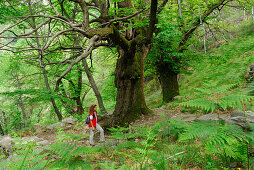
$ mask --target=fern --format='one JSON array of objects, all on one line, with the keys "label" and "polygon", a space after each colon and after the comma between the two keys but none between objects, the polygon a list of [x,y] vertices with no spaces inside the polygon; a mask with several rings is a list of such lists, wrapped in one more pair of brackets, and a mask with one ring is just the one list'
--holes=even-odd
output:
[{"label": "fern", "polygon": [[217,83],[213,83],[209,84],[208,83],[204,83],[202,88],[196,88],[195,90],[198,97],[198,98],[190,100],[186,102],[183,102],[178,105],[180,105],[184,107],[191,107],[203,110],[207,112],[212,111],[212,113],[215,109],[219,108],[223,108],[224,110],[228,108],[241,108],[243,104],[247,104],[254,100],[254,96],[248,96],[244,94],[238,95],[240,94],[231,94],[232,92],[228,91],[234,88],[238,87],[238,83],[234,84],[224,85],[217,87],[216,88]]},{"label": "fern", "polygon": [[245,103],[249,102],[254,100],[254,97],[253,96],[239,95],[229,95],[227,96],[226,96],[215,101],[219,104],[217,105],[221,106],[224,110],[225,109],[228,107],[235,108],[237,105],[239,109],[240,107],[241,109],[242,104]]},{"label": "fern", "polygon": [[219,127],[219,125],[213,121],[204,121],[200,122],[195,122],[191,124],[187,125],[185,132],[183,132],[180,136],[178,140],[180,142],[182,142],[195,139],[198,138],[203,138],[211,135],[215,133]]},{"label": "fern", "polygon": [[5,167],[8,169],[39,169],[46,166],[51,162],[53,161],[51,160],[46,160],[47,156],[51,153],[46,153],[42,154],[41,155],[42,151],[40,148],[38,151],[37,146],[34,142],[29,142],[26,144],[19,144],[16,147],[17,150],[13,153],[13,158],[9,160],[2,163],[0,163],[0,167]]},{"label": "fern", "polygon": [[248,158],[247,159],[248,151],[248,147],[249,143],[251,140],[240,128],[234,125],[219,125],[212,121],[206,121],[202,122],[196,122],[191,124],[187,126],[186,131],[180,135],[179,142],[183,142],[196,139],[198,138],[201,139],[201,144],[205,150],[206,154],[217,154],[223,156],[230,157],[240,161],[244,160],[245,162]]},{"label": "fern", "polygon": [[80,155],[81,154],[85,154],[85,155],[97,153],[98,152],[100,148],[96,147],[77,147],[76,144],[66,143],[57,142],[57,143],[50,145],[48,149],[52,151],[52,153],[53,153],[60,157],[64,162],[68,162],[74,157],[76,157]]},{"label": "fern", "polygon": [[179,104],[182,106],[187,107],[192,107],[200,109],[207,111],[212,111],[217,107],[215,103],[211,101],[203,99],[204,98],[199,98],[185,102]]}]

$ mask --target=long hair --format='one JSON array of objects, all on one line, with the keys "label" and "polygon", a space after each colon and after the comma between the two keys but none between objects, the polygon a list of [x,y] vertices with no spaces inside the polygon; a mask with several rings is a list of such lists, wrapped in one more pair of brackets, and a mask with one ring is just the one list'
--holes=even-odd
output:
[{"label": "long hair", "polygon": [[94,113],[94,108],[98,105],[94,104],[90,106],[89,113],[90,114]]}]

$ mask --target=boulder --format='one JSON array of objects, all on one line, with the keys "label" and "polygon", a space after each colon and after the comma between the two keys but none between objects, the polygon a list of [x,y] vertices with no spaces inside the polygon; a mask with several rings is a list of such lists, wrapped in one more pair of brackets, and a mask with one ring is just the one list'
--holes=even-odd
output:
[{"label": "boulder", "polygon": [[246,115],[247,119],[251,122],[249,123],[254,123],[254,112],[250,111],[246,111],[246,113],[245,111]]},{"label": "boulder", "polygon": [[78,120],[77,118],[69,117],[62,120],[62,122],[66,124],[68,124],[75,125]]},{"label": "boulder", "polygon": [[2,139],[0,141],[0,147],[1,147],[9,151],[12,151],[12,146],[13,142],[15,139],[8,136],[6,136],[2,137]]},{"label": "boulder", "polygon": [[41,141],[37,143],[42,146],[46,146],[51,144],[49,141],[45,140]]},{"label": "boulder", "polygon": [[184,115],[175,115],[170,118],[173,119],[179,119],[184,121],[187,122],[196,120],[196,115],[192,114],[188,114]]},{"label": "boulder", "polygon": [[237,110],[235,110],[231,112],[231,117],[244,116],[244,112]]},{"label": "boulder", "polygon": [[46,129],[51,130],[53,130],[57,128],[58,127],[64,127],[64,123],[61,122],[57,122],[57,123],[49,125],[46,126]]},{"label": "boulder", "polygon": [[226,120],[226,123],[229,124],[233,124],[239,126],[244,129],[247,129],[249,132],[250,128],[249,123],[250,123],[246,118],[246,122],[245,119],[243,116],[238,116],[236,117],[232,117]]},{"label": "boulder", "polygon": [[25,137],[21,138],[21,140],[34,142],[32,141],[34,141],[38,143],[38,142],[43,141],[43,139],[39,138],[36,136],[33,136],[29,137]]},{"label": "boulder", "polygon": [[244,112],[238,110],[234,110],[231,114],[231,117],[235,117],[240,116],[244,117],[245,116],[248,120],[249,118],[249,121],[254,123],[254,112],[250,111],[252,110],[245,111],[245,115]]},{"label": "boulder", "polygon": [[245,111],[245,115],[243,111],[235,110],[236,111],[232,111],[231,116],[231,118],[235,117],[239,117],[239,116],[244,118],[245,116],[246,118],[246,120],[250,123],[254,123],[254,112],[253,112],[249,110],[250,111]]},{"label": "boulder", "polygon": [[224,115],[219,115],[211,113],[205,115],[203,115],[196,119],[194,120],[197,121],[204,121],[211,120],[215,121],[222,120],[226,120],[228,117],[228,115],[222,114]]}]

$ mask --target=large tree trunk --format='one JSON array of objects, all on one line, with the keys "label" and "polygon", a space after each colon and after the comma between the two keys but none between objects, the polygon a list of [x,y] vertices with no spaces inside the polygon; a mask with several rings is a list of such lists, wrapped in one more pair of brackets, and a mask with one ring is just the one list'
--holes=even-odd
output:
[{"label": "large tree trunk", "polygon": [[111,118],[112,122],[113,123],[108,125],[118,125],[122,126],[126,125],[139,118],[140,118],[141,114],[147,114],[151,112],[146,105],[144,95],[143,88],[144,78],[143,80],[144,62],[145,58],[148,52],[148,47],[136,45],[134,49],[131,48],[127,50],[123,50],[122,48],[118,47],[119,56],[116,67],[115,78],[115,84],[117,88],[117,101],[113,115]]},{"label": "large tree trunk", "polygon": [[105,114],[106,113],[107,113],[103,103],[101,95],[98,89],[94,79],[91,72],[90,72],[86,59],[84,59],[82,60],[85,71],[89,81],[94,92],[98,102],[100,110],[101,110],[101,112]]},{"label": "large tree trunk", "polygon": [[161,64],[160,67],[158,67],[159,78],[162,90],[163,97],[163,101],[168,103],[168,102],[172,101],[175,96],[179,95],[179,88],[178,84],[177,77],[178,74],[174,71],[172,69],[169,64],[163,63],[165,64]]}]

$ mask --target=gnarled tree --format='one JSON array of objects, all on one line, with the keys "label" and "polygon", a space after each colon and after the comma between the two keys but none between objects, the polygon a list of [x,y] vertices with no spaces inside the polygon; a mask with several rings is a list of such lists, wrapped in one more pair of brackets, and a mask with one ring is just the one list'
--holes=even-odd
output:
[{"label": "gnarled tree", "polygon": [[[150,45],[152,38],[156,21],[156,16],[166,4],[167,0],[162,0],[158,8],[158,0],[144,1],[134,4],[131,0],[126,0],[119,2],[112,2],[100,0],[92,0],[88,2],[84,0],[73,0],[53,1],[49,0],[49,4],[38,3],[33,5],[38,9],[33,15],[25,13],[15,18],[20,20],[0,32],[1,38],[7,38],[13,40],[19,38],[31,39],[38,38],[44,39],[44,43],[37,47],[31,48],[25,48],[21,51],[31,50],[37,50],[42,51],[45,55],[58,52],[67,53],[69,49],[75,49],[77,53],[82,53],[79,55],[70,57],[68,61],[69,65],[67,69],[58,77],[57,81],[56,90],[64,77],[70,72],[73,66],[79,62],[84,61],[91,53],[94,49],[103,46],[117,46],[119,55],[115,73],[115,84],[117,88],[117,103],[112,117],[106,121],[106,126],[117,125],[123,125],[139,118],[141,114],[148,114],[150,111],[146,105],[143,92],[144,87],[143,82],[144,61],[150,49]],[[77,35],[89,40],[85,48],[77,45],[70,47],[65,42],[64,38],[70,35]],[[14,29],[17,25],[22,25],[26,20],[39,18],[41,23],[29,29],[24,30],[24,34],[16,33]],[[6,50],[17,52],[21,50],[12,49],[7,42],[3,47]],[[44,30],[41,35],[35,33],[40,29]],[[13,34],[13,36],[7,36],[7,32]],[[15,4],[19,4],[19,1],[14,1]],[[67,4],[71,9],[65,8]],[[60,46],[64,43],[66,47]],[[93,13],[94,9],[98,12]],[[86,63],[83,63],[85,67]]]}]

